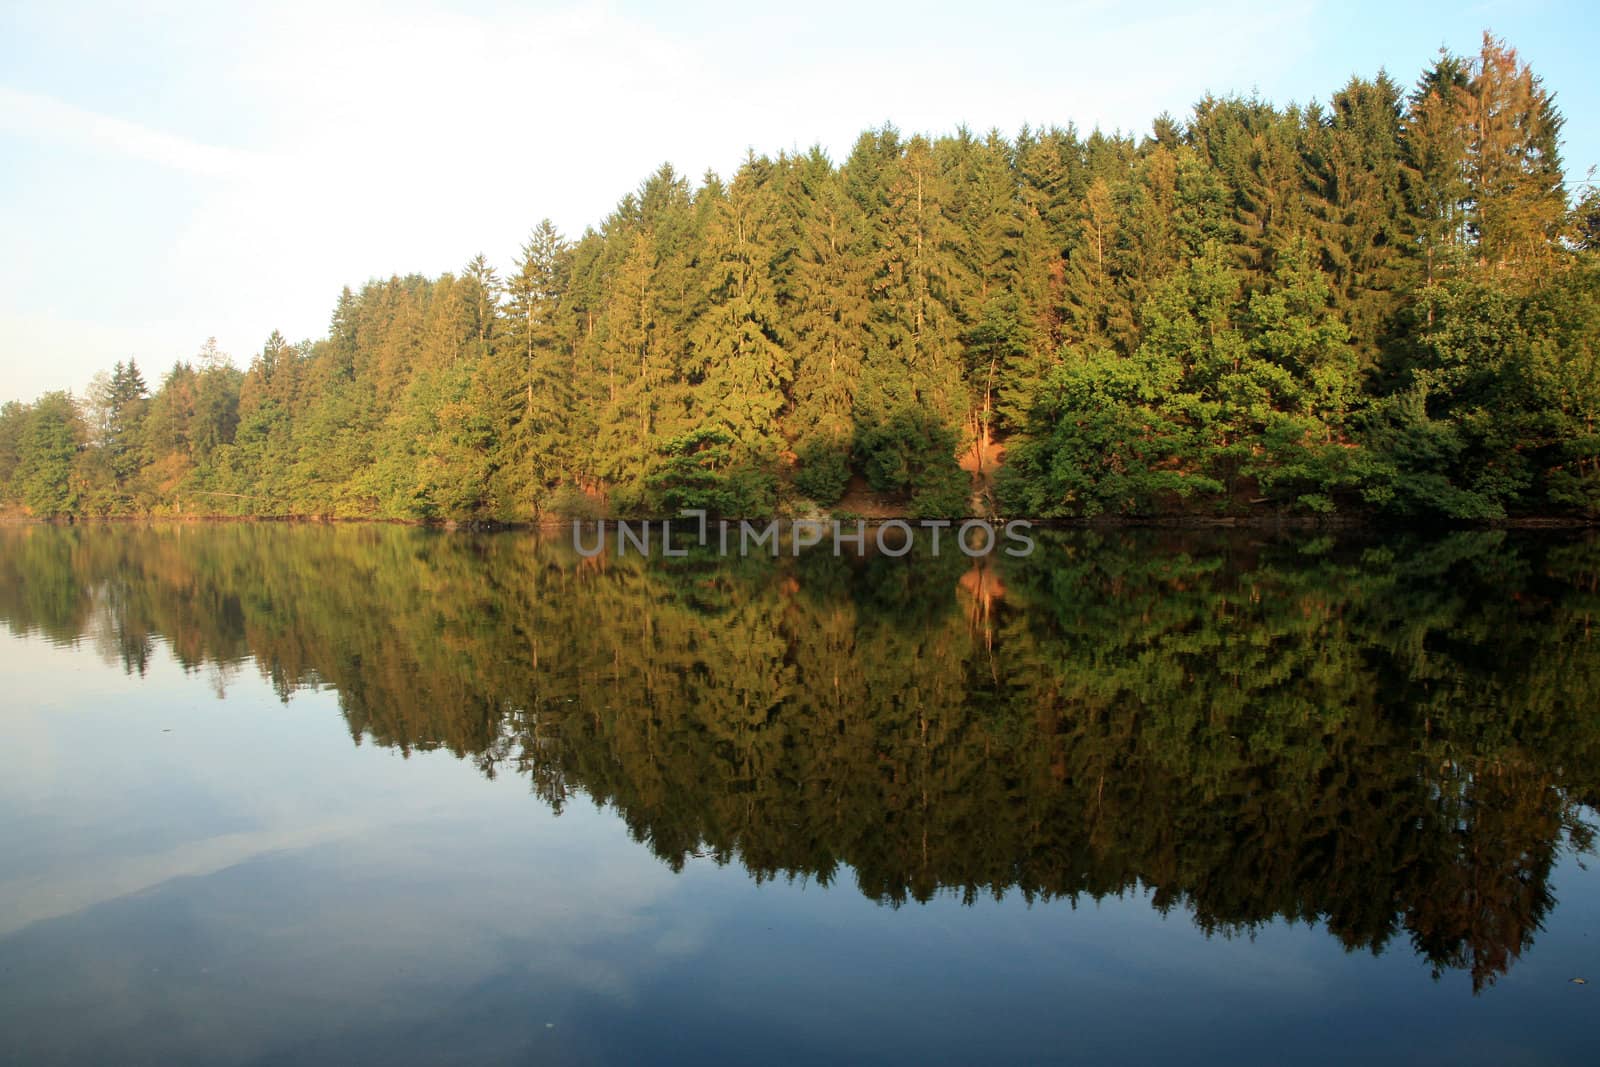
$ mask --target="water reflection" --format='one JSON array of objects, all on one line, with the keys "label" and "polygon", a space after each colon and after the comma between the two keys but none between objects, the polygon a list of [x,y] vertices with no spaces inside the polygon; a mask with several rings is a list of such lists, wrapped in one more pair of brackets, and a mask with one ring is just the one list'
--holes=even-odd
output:
[{"label": "water reflection", "polygon": [[757,881],[781,877],[831,884],[848,870],[863,894],[896,905],[951,891],[969,900],[1015,888],[1030,899],[1097,899],[1147,885],[1158,910],[1184,909],[1206,931],[1247,932],[1279,918],[1321,923],[1350,950],[1407,944],[1437,971],[1464,969],[1477,989],[1511,968],[1553,906],[1548,876],[1563,849],[1591,846],[1579,809],[1600,801],[1600,653],[1589,632],[1600,597],[1600,546],[1591,540],[1478,531],[1407,540],[1145,531],[1049,534],[1028,560],[916,556],[905,559],[580,559],[562,537],[445,534],[405,528],[233,526],[0,529],[0,617],[14,630],[92,646],[133,673],[145,672],[159,640],[220,690],[252,663],[285,699],[299,686],[335,688],[353,740],[404,750],[447,748],[491,775],[526,774],[540,800],[558,810],[581,794],[615,806],[639,842],[676,871],[695,855],[741,865]]}]

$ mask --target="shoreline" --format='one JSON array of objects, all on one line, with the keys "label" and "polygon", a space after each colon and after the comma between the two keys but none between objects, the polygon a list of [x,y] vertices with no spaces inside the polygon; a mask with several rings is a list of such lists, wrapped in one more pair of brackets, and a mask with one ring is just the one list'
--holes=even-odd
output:
[{"label": "shoreline", "polygon": [[[994,523],[1025,522],[1035,529],[1127,529],[1131,528],[1289,530],[1341,532],[1384,531],[1416,532],[1471,529],[1554,530],[1600,530],[1600,517],[1550,516],[1517,516],[1484,520],[1434,519],[1416,522],[1400,522],[1366,516],[1228,515],[1215,516],[1172,514],[1143,516],[1098,516],[1083,518],[1014,518],[975,516],[948,520],[955,525],[970,518]],[[47,518],[0,514],[0,526],[33,526],[201,524],[276,524],[332,526],[347,525],[399,526],[463,533],[569,530],[574,522],[590,527],[597,522],[637,524],[679,520],[681,516],[606,517],[601,519],[549,518],[531,521],[394,519],[377,517],[221,515],[126,515]],[[919,522],[907,513],[865,517],[853,515],[836,519],[841,522],[862,522],[870,529],[895,521]],[[833,521],[835,516],[764,516],[757,519],[730,517],[727,521],[769,522],[776,519],[782,527],[798,521]]]}]

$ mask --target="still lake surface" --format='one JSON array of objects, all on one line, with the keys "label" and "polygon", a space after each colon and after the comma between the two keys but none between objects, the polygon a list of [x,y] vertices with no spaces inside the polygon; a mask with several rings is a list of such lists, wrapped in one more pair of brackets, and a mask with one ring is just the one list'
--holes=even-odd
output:
[{"label": "still lake surface", "polygon": [[1286,1062],[1595,1063],[1600,971],[1600,891],[1592,840],[1600,772],[1600,541],[1578,535],[1467,531],[1421,537],[1139,530],[1044,533],[1028,559],[874,558],[580,560],[564,535],[454,533],[378,526],[183,525],[0,529],[0,1061],[21,1063]]}]

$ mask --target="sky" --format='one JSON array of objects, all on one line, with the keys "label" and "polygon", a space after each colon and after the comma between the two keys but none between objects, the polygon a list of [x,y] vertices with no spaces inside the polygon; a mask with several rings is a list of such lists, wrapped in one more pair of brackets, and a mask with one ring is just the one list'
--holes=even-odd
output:
[{"label": "sky", "polygon": [[0,400],[30,400],[50,388],[84,389],[94,372],[136,357],[152,387],[175,361],[194,357],[209,336],[242,367],[274,328],[293,340],[323,336],[340,287],[394,274],[455,271],[480,251],[505,273],[534,224],[546,216],[574,238],[665,161],[689,176],[732,172],[746,155],[822,146],[840,161],[863,130],[891,122],[906,133],[1054,125],[1145,133],[1160,112],[1183,118],[1203,94],[1258,93],[1276,103],[1324,101],[1352,75],[1386,70],[1408,86],[1441,47],[1472,53],[1486,28],[1507,39],[1544,79],[1566,116],[1564,159],[1574,181],[1600,162],[1600,82],[1590,70],[1600,31],[1582,3],[1511,2],[1424,4],[1283,0],[1273,3],[835,3],[823,0],[770,12],[753,3],[350,3],[0,2]]}]

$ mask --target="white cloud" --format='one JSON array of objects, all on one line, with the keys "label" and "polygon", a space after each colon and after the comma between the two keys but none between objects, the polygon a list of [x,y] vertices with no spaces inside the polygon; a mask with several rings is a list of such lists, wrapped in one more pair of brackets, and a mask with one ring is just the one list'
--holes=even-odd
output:
[{"label": "white cloud", "polygon": [[238,178],[268,164],[267,158],[250,151],[207,145],[129,121],[88,111],[53,98],[0,86],[0,131],[45,141],[57,141],[153,163],[190,174],[212,178]]}]

